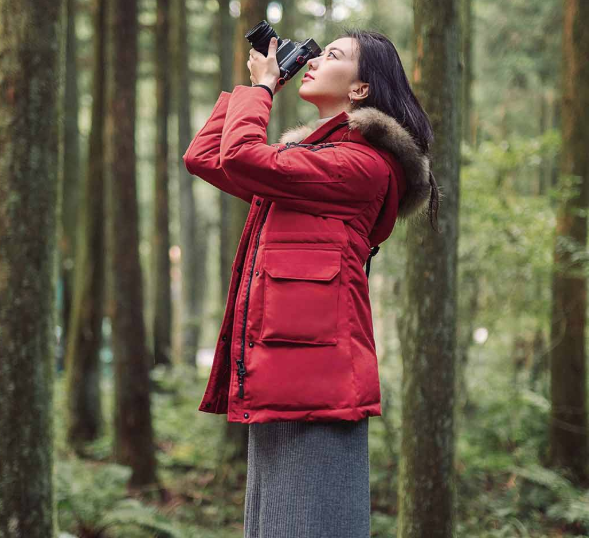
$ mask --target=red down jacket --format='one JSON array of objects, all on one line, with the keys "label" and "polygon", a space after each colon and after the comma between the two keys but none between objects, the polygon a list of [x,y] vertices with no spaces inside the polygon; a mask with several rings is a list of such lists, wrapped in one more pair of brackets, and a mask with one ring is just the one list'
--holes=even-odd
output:
[{"label": "red down jacket", "polygon": [[226,415],[229,422],[253,423],[258,422],[356,420],[381,414],[381,397],[367,276],[363,269],[371,249],[391,235],[396,219],[420,212],[429,196],[429,160],[423,156],[408,132],[390,116],[373,107],[338,114],[318,127],[300,126],[285,131],[278,144],[267,145],[267,128],[273,101],[265,88],[237,85],[231,93],[222,91],[206,124],[199,130],[183,157],[188,171],[226,192],[251,203],[234,261],[225,312],[216,346],[211,372],[199,411]]}]

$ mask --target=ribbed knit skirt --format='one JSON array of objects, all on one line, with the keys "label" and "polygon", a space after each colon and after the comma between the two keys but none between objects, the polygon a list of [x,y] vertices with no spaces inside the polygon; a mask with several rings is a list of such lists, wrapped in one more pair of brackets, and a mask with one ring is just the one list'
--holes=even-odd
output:
[{"label": "ribbed knit skirt", "polygon": [[244,538],[370,538],[370,505],[368,427],[368,417],[359,421],[308,422],[296,421],[249,424],[248,460],[244,518]]}]

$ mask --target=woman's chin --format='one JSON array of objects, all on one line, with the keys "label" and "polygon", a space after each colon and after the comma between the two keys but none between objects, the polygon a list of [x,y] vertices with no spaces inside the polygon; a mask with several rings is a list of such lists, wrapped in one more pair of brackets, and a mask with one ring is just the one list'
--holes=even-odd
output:
[{"label": "woman's chin", "polygon": [[313,102],[312,98],[313,94],[314,93],[310,91],[305,87],[305,83],[303,83],[299,88],[299,96],[303,99],[310,102]]}]

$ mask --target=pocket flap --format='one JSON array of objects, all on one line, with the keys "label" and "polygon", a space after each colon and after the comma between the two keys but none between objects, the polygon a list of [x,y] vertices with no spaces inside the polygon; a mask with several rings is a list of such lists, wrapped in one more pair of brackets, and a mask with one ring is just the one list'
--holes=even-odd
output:
[{"label": "pocket flap", "polygon": [[297,279],[304,280],[319,280],[328,281],[335,277],[339,272],[341,268],[341,250],[311,249],[267,249],[265,252],[265,263],[264,268],[269,275],[275,278]]}]

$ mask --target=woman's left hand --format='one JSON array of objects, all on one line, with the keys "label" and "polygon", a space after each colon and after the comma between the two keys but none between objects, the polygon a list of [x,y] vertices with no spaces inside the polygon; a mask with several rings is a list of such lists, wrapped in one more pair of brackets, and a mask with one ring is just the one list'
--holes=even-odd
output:
[{"label": "woman's left hand", "polygon": [[280,75],[280,69],[276,58],[277,42],[276,38],[272,38],[269,44],[267,57],[253,48],[249,49],[249,58],[247,66],[251,73],[250,78],[252,84],[264,84],[270,87],[274,94],[278,92],[282,86],[278,82]]}]

